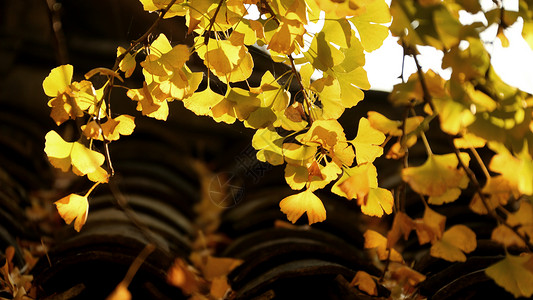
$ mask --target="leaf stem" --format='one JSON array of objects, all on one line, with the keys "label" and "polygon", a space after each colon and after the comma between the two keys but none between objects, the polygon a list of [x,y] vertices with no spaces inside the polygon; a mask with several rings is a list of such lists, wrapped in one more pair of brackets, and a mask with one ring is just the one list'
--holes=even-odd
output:
[{"label": "leaf stem", "polygon": [[84,196],[86,198],[90,195],[95,188],[101,183],[99,182],[97,182],[94,184],[93,185]]},{"label": "leaf stem", "polygon": [[473,146],[469,146],[469,148],[477,162],[481,168],[488,182],[488,179],[489,181],[491,177],[489,172],[485,164],[474,147]]},{"label": "leaf stem", "polygon": [[313,121],[311,114],[311,108],[312,104],[306,92],[300,75],[296,68],[295,64],[294,63],[294,59],[291,55],[287,55],[290,61],[292,70],[293,73],[296,78],[299,85],[305,101],[305,104],[308,116],[308,121],[309,125],[311,125]]}]

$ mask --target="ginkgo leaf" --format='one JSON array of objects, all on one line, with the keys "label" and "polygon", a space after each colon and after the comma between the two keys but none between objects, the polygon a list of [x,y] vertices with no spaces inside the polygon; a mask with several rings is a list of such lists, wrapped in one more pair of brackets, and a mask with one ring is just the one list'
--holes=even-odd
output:
[{"label": "ginkgo leaf", "polygon": [[498,176],[488,178],[482,191],[486,196],[485,197],[486,203],[484,203],[478,193],[475,194],[472,199],[469,206],[471,210],[478,214],[488,214],[487,206],[490,211],[501,205],[506,205],[513,194],[517,195],[518,191],[512,187],[508,180],[500,175]]},{"label": "ginkgo leaf", "polygon": [[51,164],[65,172],[72,166],[73,172],[76,174],[81,176],[96,171],[103,163],[105,159],[104,155],[90,149],[78,142],[66,142],[54,131],[49,131],[46,135],[45,151],[50,160]]},{"label": "ginkgo leaf", "polygon": [[107,141],[114,141],[119,139],[120,135],[130,135],[133,133],[135,126],[134,117],[127,115],[121,115],[113,119],[109,119],[100,126],[98,124],[96,121],[92,121],[87,124],[82,126],[81,128],[84,134],[88,137],[99,140],[103,141],[104,136]]},{"label": "ginkgo leaf", "polygon": [[415,219],[414,222],[415,229],[418,237],[419,242],[421,245],[429,242],[433,243],[442,238],[445,228],[446,217],[438,213],[426,206],[423,217],[422,219]]},{"label": "ginkgo leaf", "polygon": [[362,117],[359,122],[358,132],[356,138],[350,142],[355,146],[355,151],[357,164],[361,164],[367,162],[372,163],[375,159],[383,154],[383,149],[380,145],[385,141],[385,135],[381,132],[373,128],[367,118]]},{"label": "ginkgo leaf", "polygon": [[396,284],[400,284],[404,282],[408,283],[411,287],[415,287],[418,284],[426,279],[426,276],[416,271],[404,264],[396,262],[390,262],[389,266],[390,276],[395,282]]},{"label": "ginkgo leaf", "polygon": [[122,280],[116,287],[113,291],[106,299],[107,300],[130,300],[131,298],[131,294],[126,283]]},{"label": "ginkgo leaf", "polygon": [[208,86],[205,90],[199,92],[195,92],[192,96],[187,98],[183,100],[184,106],[188,109],[192,111],[197,115],[206,116],[211,114],[211,109],[225,97],[215,92]]},{"label": "ginkgo leaf", "polygon": [[297,194],[289,196],[283,199],[280,203],[281,211],[287,215],[287,219],[293,223],[294,223],[306,212],[309,224],[310,225],[317,222],[323,222],[326,218],[326,211],[324,206],[322,202],[311,190],[306,190]]},{"label": "ginkgo leaf", "polygon": [[518,190],[521,194],[532,195],[533,193],[533,160],[530,155],[528,147],[524,146],[521,152],[515,156],[510,154],[509,152],[504,152],[494,155],[489,165],[490,170],[500,173],[510,183],[512,188]]},{"label": "ginkgo leaf", "polygon": [[395,215],[392,226],[390,230],[387,235],[387,246],[390,248],[394,246],[402,235],[406,241],[410,233],[415,227],[415,223],[408,215],[403,212],[397,212]]},{"label": "ginkgo leaf", "polygon": [[190,295],[200,290],[206,284],[205,280],[201,279],[195,271],[195,269],[191,267],[181,258],[177,258],[167,272],[167,282],[172,285],[180,288],[186,295]]},{"label": "ginkgo leaf", "polygon": [[258,151],[256,155],[257,159],[264,162],[268,162],[273,165],[279,165],[283,164],[284,160],[283,155],[283,150],[282,150],[284,138],[277,133],[275,129],[270,127],[257,130],[252,139],[252,146]]},{"label": "ginkgo leaf", "polygon": [[87,197],[75,194],[71,194],[67,196],[55,202],[54,202],[60,215],[68,225],[74,221],[74,229],[79,232],[85,223],[87,219],[89,206],[88,202]]},{"label": "ginkgo leaf", "polygon": [[233,88],[229,88],[224,98],[214,106],[211,111],[213,118],[217,121],[223,121],[227,123],[234,123],[223,118],[225,116],[229,117],[229,120],[233,120],[237,119],[242,121],[248,118],[252,112],[258,109],[260,105],[260,101],[257,97],[257,95],[249,91],[235,87]]},{"label": "ginkgo leaf", "polygon": [[365,241],[364,246],[367,249],[371,249],[376,248],[377,253],[379,260],[385,260],[389,259],[392,261],[403,262],[403,258],[400,253],[393,248],[389,255],[389,248],[387,248],[387,239],[379,233],[375,231],[371,230],[365,230],[364,237]]},{"label": "ginkgo leaf", "polygon": [[73,74],[73,65],[62,65],[53,69],[52,69],[48,76],[44,79],[43,84],[43,88],[47,96],[52,97],[56,97],[60,94],[63,93],[71,82]]},{"label": "ginkgo leaf", "polygon": [[466,261],[466,257],[464,253],[469,253],[475,250],[477,246],[476,236],[473,231],[464,225],[455,225],[445,231],[441,239],[433,243],[430,249],[431,256],[441,258],[445,260],[453,262],[458,261],[462,262]]},{"label": "ginkgo leaf", "polygon": [[518,247],[526,247],[524,240],[519,237],[513,230],[506,226],[501,224],[494,228],[491,234],[491,240],[495,241],[507,247],[517,246]]},{"label": "ginkgo leaf", "polygon": [[507,221],[511,226],[518,227],[518,232],[530,238],[530,241],[533,236],[533,206],[530,202],[522,201],[520,204],[520,208],[514,213],[508,215]]},{"label": "ginkgo leaf", "polygon": [[317,151],[317,145],[312,144],[308,145],[302,145],[295,143],[283,143],[283,153],[285,161],[289,164],[296,165],[305,166],[312,160],[313,160],[315,155]]},{"label": "ginkgo leaf", "polygon": [[374,0],[376,1],[367,2],[363,13],[355,16],[349,19],[354,24],[358,31],[363,47],[367,52],[371,52],[379,48],[389,33],[387,26],[378,23],[390,23],[391,17],[388,5],[384,0]]},{"label": "ginkgo leaf", "polygon": [[142,111],[143,115],[154,118],[160,120],[166,120],[169,114],[168,105],[167,101],[159,101],[153,97],[152,93],[157,85],[154,83],[147,85],[145,81],[143,84],[143,88],[137,89],[131,89],[127,91],[127,96],[138,103],[136,108],[138,111]]},{"label": "ginkgo leaf", "polygon": [[394,205],[394,199],[392,194],[389,190],[377,187],[378,188],[370,188],[369,195],[366,204],[361,206],[361,212],[367,215],[379,217],[383,216],[383,213],[388,214],[392,213],[393,203]]},{"label": "ginkgo leaf", "polygon": [[[402,179],[408,183],[415,192],[426,195],[433,196],[440,196],[447,192],[450,188],[455,188],[460,187],[462,183],[464,183],[466,175],[462,169],[457,169],[458,164],[458,160],[455,154],[451,153],[450,154],[438,155],[433,154],[427,159],[425,163],[420,166],[406,168],[402,170]],[[467,166],[471,157],[466,153],[460,153],[461,160]]]},{"label": "ginkgo leaf", "polygon": [[[97,102],[96,93],[91,82],[85,80],[80,82],[73,82],[63,88],[63,83],[60,83],[62,91],[60,92],[48,102],[48,106],[52,108],[50,115],[58,126],[69,119],[75,119],[79,117],[83,117],[85,111],[90,111],[91,108],[94,108]],[[42,85],[50,90],[61,88],[58,86],[54,86],[50,83],[46,84]],[[57,75],[53,77],[48,77],[44,80],[49,81],[58,76]]]},{"label": "ginkgo leaf", "polygon": [[486,275],[493,279],[497,284],[509,292],[513,294],[516,298],[521,297],[525,297],[530,298],[533,294],[533,272],[525,267],[525,265],[531,258],[531,254],[525,254],[517,256],[506,254],[506,257],[502,260],[493,265],[489,266],[485,271]]},{"label": "ginkgo leaf", "polygon": [[117,57],[124,54],[124,57],[119,64],[119,69],[123,72],[125,73],[124,77],[128,78],[132,75],[136,67],[136,64],[135,57],[129,53],[123,54],[127,51],[126,50],[125,48],[119,46],[117,49]]},{"label": "ginkgo leaf", "polygon": [[336,194],[347,198],[348,199],[357,199],[358,203],[361,207],[361,210],[365,215],[381,217],[384,213],[391,214],[394,201],[392,194],[389,190],[383,189],[378,187],[377,176],[377,171],[374,165],[369,163],[365,163],[346,170],[345,170],[343,174],[332,187],[331,191]]},{"label": "ginkgo leaf", "polygon": [[357,271],[356,275],[354,277],[350,283],[351,286],[355,286],[359,288],[359,290],[360,290],[372,296],[377,296],[377,287],[375,282],[373,278],[367,273],[363,271]]}]

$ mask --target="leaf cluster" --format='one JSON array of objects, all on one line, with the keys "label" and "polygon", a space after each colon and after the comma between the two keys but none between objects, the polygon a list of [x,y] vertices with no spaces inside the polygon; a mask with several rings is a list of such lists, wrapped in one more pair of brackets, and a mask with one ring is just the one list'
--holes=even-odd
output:
[{"label": "leaf cluster", "polygon": [[[144,10],[159,12],[153,27],[127,48],[118,47],[114,68],[96,68],[85,75],[85,80],[73,81],[73,66],[65,65],[53,69],[43,82],[44,93],[50,97],[51,117],[59,125],[70,119],[81,121],[79,140],[68,142],[53,130],[47,134],[45,150],[53,166],[96,182],[92,189],[83,196],[72,194],[56,202],[60,215],[79,232],[87,219],[89,194],[98,184],[107,182],[114,173],[107,145],[135,131],[135,117],[111,113],[110,92],[137,70],[145,77],[141,87],[122,87],[143,116],[165,121],[169,114],[168,102],[179,101],[195,114],[230,124],[239,121],[255,132],[252,141],[258,160],[283,167],[286,182],[296,193],[281,200],[280,209],[293,224],[305,214],[309,224],[324,221],[327,214],[324,204],[315,192],[327,187],[338,196],[356,200],[363,214],[376,217],[394,213],[394,221],[386,237],[370,229],[365,232],[365,248],[374,249],[378,260],[386,261],[380,281],[388,280],[402,287],[402,293],[410,293],[426,277],[409,267],[395,247],[403,235],[406,240],[414,230],[420,244],[431,244],[430,255],[449,261],[464,261],[477,245],[476,234],[464,224],[445,227],[446,217],[430,207],[436,205],[452,205],[468,187],[476,191],[469,206],[476,214],[488,214],[499,223],[491,237],[505,247],[517,246],[524,250],[521,256],[508,255],[501,261],[487,269],[486,274],[514,295],[530,297],[533,272],[531,261],[533,207],[530,200],[533,193],[533,97],[501,80],[491,66],[490,53],[479,35],[491,26],[498,26],[496,38],[505,46],[509,44],[506,29],[519,21],[523,23],[522,35],[533,49],[533,2],[519,0],[519,11],[508,11],[499,0],[492,8],[484,9],[476,0],[393,0],[389,7],[384,0],[268,0],[227,1],[141,0]],[[357,130],[356,138],[349,140],[338,120],[345,110],[356,106],[364,97],[363,91],[370,88],[365,69],[365,54],[380,47],[390,32],[403,47],[405,56],[415,59],[417,71],[407,79],[395,85],[390,97],[390,104],[405,111],[403,119],[394,121],[374,111],[352,124]],[[192,46],[180,42],[173,46],[163,32],[151,40],[158,22],[171,17],[185,17],[189,35],[195,36]],[[379,187],[375,160],[385,154],[385,158],[403,161],[400,186],[392,191]],[[280,75],[264,72],[259,83],[249,83],[255,65],[249,47],[262,46],[273,61],[287,65],[288,72]],[[443,52],[442,68],[451,68],[451,78],[446,80],[432,70],[424,71],[418,62],[418,48],[431,47]],[[435,155],[426,134],[431,123],[436,123],[447,138],[452,150]],[[422,199],[425,209],[423,217],[414,219],[405,212],[406,190],[411,190]],[[369,294],[376,294],[370,275],[359,272],[351,283]],[[424,144],[427,156],[421,165],[411,165],[409,149],[419,144]],[[461,14],[481,14],[486,21],[464,24],[459,18]],[[192,71],[189,59],[197,56],[205,65],[205,72]],[[195,276],[178,260],[173,270],[189,279]],[[94,76],[105,76],[105,84],[97,90],[90,80]],[[480,148],[489,149],[492,154],[483,160],[476,151]],[[516,212],[510,212],[504,207],[511,202],[520,206]],[[476,174],[469,168],[472,160],[484,174]],[[199,85],[205,78],[208,86],[199,92]],[[213,88],[213,82],[222,83],[223,89]],[[204,261],[195,265],[200,269],[206,266]],[[506,278],[509,268],[513,276]]]}]

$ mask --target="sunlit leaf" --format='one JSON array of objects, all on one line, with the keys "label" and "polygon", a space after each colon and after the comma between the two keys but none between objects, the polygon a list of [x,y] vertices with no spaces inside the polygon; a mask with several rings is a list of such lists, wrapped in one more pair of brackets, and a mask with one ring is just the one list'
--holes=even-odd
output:
[{"label": "sunlit leaf", "polygon": [[87,219],[89,206],[88,202],[87,197],[75,194],[71,194],[67,196],[55,202],[54,202],[60,215],[68,225],[74,221],[74,229],[79,232],[85,223]]},{"label": "sunlit leaf", "polygon": [[323,222],[326,218],[326,211],[322,202],[311,190],[306,190],[297,194],[289,196],[283,199],[280,204],[281,211],[287,215],[287,219],[293,223],[294,223],[306,212],[309,224],[310,225],[317,222]]},{"label": "sunlit leaf", "polygon": [[349,19],[351,20],[357,29],[364,49],[369,52],[373,51],[379,48],[389,33],[388,27],[379,23],[390,23],[391,17],[388,5],[384,0],[374,0],[376,1],[367,2],[363,13]]},{"label": "sunlit leaf", "polygon": [[215,92],[208,86],[205,90],[199,92],[195,92],[192,96],[187,98],[183,100],[184,106],[188,109],[192,111],[197,115],[202,116],[207,116],[211,114],[211,110],[213,107],[224,99],[224,96],[219,94]]},{"label": "sunlit leaf", "polygon": [[[119,65],[119,69],[126,74],[125,75],[126,79],[127,78],[131,76],[134,71],[136,67],[136,64],[135,57],[129,53],[126,53],[124,57],[121,61]],[[124,48],[119,46],[117,49],[117,57],[125,53],[127,51]]]},{"label": "sunlit leaf", "polygon": [[355,148],[356,158],[357,163],[360,164],[367,162],[371,163],[378,157],[382,155],[383,149],[380,145],[385,141],[385,135],[381,132],[375,129],[371,126],[369,121],[365,118],[360,118],[359,123],[358,132],[356,138],[352,142]]},{"label": "sunlit leaf", "polygon": [[[462,182],[464,183],[466,175],[462,169],[458,169],[458,161],[456,155],[452,153],[451,154],[439,155],[431,155],[422,166],[414,167],[410,167],[402,170],[402,179],[407,182],[415,192],[426,195],[433,196],[440,196],[447,192],[448,189],[460,187]],[[461,159],[465,165],[468,165],[470,158],[467,153],[461,153]]]},{"label": "sunlit leaf", "polygon": [[96,171],[103,163],[105,159],[104,155],[95,151],[89,149],[79,142],[66,142],[54,131],[49,131],[46,136],[45,151],[52,165],[61,169],[65,172],[69,170],[71,165],[74,173],[81,176]]},{"label": "sunlit leaf", "polygon": [[282,150],[284,138],[278,134],[274,128],[265,128],[257,130],[252,139],[252,146],[258,151],[256,155],[258,160],[265,162],[268,162],[273,165],[279,165],[283,164],[284,160],[283,155],[283,150]]},{"label": "sunlit leaf", "polygon": [[60,94],[63,93],[71,82],[73,74],[73,65],[62,65],[53,69],[52,69],[48,76],[44,79],[43,84],[43,88],[47,96],[52,97],[56,97]]}]

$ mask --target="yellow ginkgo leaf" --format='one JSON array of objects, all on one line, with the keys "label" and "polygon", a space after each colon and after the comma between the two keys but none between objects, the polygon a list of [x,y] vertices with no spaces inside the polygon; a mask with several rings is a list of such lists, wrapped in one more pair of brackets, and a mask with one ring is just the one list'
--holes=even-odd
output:
[{"label": "yellow ginkgo leaf", "polygon": [[394,247],[394,246],[403,234],[404,240],[408,240],[407,239],[410,233],[415,227],[415,223],[408,215],[403,212],[397,212],[394,217],[393,223],[391,228],[387,235],[387,243],[389,248]]},{"label": "yellow ginkgo leaf", "polygon": [[[135,57],[129,53],[126,53],[121,61],[119,65],[119,69],[123,72],[125,73],[125,77],[127,78],[131,76],[134,71],[136,67],[136,64]],[[122,47],[119,46],[117,49],[117,57],[125,53],[126,49]]]},{"label": "yellow ginkgo leaf", "polygon": [[[444,194],[450,189],[460,187],[464,184],[466,175],[462,169],[458,169],[458,160],[455,154],[451,153],[450,154],[440,155],[432,154],[422,166],[406,168],[402,170],[402,179],[409,184],[414,191],[421,194],[432,196],[440,196]],[[468,165],[470,158],[467,153],[461,153],[460,155],[462,162],[466,165]]]},{"label": "yellow ginkgo leaf", "polygon": [[43,88],[47,96],[51,97],[55,97],[64,92],[68,86],[71,82],[73,74],[73,65],[62,65],[53,69],[52,69],[48,76],[44,79],[43,84]]},{"label": "yellow ginkgo leaf", "polygon": [[223,100],[224,96],[215,92],[208,86],[205,90],[199,92],[195,92],[192,96],[182,100],[185,107],[193,112],[197,115],[202,116],[207,116],[211,114],[211,109],[218,103]]},{"label": "yellow ginkgo leaf", "polygon": [[297,194],[289,196],[283,199],[280,203],[281,211],[287,215],[287,219],[293,223],[295,223],[304,213],[308,213],[307,214],[309,225],[318,222],[323,222],[326,218],[326,211],[324,206],[322,202],[311,190],[306,190]]},{"label": "yellow ginkgo leaf", "polygon": [[355,276],[350,283],[351,286],[355,286],[359,288],[359,290],[360,290],[372,296],[377,296],[377,287],[375,282],[373,278],[367,273],[363,271],[358,271]]},{"label": "yellow ginkgo leaf", "polygon": [[458,261],[462,262],[466,261],[466,257],[464,253],[469,253],[475,250],[477,246],[476,236],[473,231],[464,225],[455,225],[445,231],[441,239],[433,243],[430,249],[431,256],[441,258],[445,260],[453,262]]},{"label": "yellow ginkgo leaf", "polygon": [[377,176],[377,171],[374,165],[367,163],[362,164],[346,170],[339,180],[332,186],[332,192],[348,199],[357,199],[358,203],[361,207],[361,210],[365,215],[381,217],[384,213],[391,214],[394,200],[391,192],[387,190],[378,187]]},{"label": "yellow ginkgo leaf", "polygon": [[389,256],[389,249],[391,249],[387,247],[387,239],[379,233],[375,231],[371,230],[365,230],[364,237],[365,241],[364,246],[367,249],[376,249],[377,255],[380,260],[386,260],[390,258],[391,261],[403,262],[403,258],[400,253],[393,248]]},{"label": "yellow ginkgo leaf", "polygon": [[523,200],[520,204],[520,208],[514,213],[509,214],[507,220],[510,226],[518,227],[519,234],[520,233],[527,236],[531,239],[533,238],[533,205],[529,202]]},{"label": "yellow ginkgo leaf", "polygon": [[530,298],[533,294],[533,272],[524,266],[531,258],[531,254],[525,254],[517,256],[506,254],[506,257],[502,260],[493,265],[489,266],[485,271],[486,275],[493,279],[497,284],[512,294],[517,298],[522,297]]},{"label": "yellow ginkgo leaf", "polygon": [[430,242],[435,242],[442,238],[445,228],[446,217],[438,213],[426,206],[423,218],[414,220],[415,224],[415,229],[419,240],[419,244],[424,244]]},{"label": "yellow ginkgo leaf", "polygon": [[373,128],[367,118],[361,118],[359,122],[358,132],[356,138],[352,142],[355,148],[355,151],[357,164],[361,164],[367,162],[372,163],[375,159],[383,154],[383,149],[380,145],[384,142],[385,138],[384,134],[378,130]]},{"label": "yellow ginkgo leaf", "polygon": [[103,163],[105,159],[104,155],[90,149],[78,142],[65,142],[55,131],[51,131],[46,134],[45,151],[52,165],[60,169],[66,173],[72,165],[73,172],[77,175],[82,176],[86,174],[95,172]]},{"label": "yellow ginkgo leaf", "polygon": [[394,205],[394,199],[392,194],[389,190],[377,187],[378,188],[371,188],[369,192],[368,198],[366,204],[362,205],[361,208],[362,213],[371,216],[381,217],[384,213],[388,214],[392,213],[393,203]]},{"label": "yellow ginkgo leaf", "polygon": [[159,101],[151,94],[157,86],[156,82],[149,85],[147,85],[145,81],[143,84],[143,88],[137,89],[131,89],[127,91],[127,96],[138,103],[136,109],[143,112],[141,113],[145,116],[151,117],[160,120],[166,120],[169,114],[168,105],[167,101]]},{"label": "yellow ginkgo leaf", "polygon": [[284,138],[278,134],[275,128],[270,127],[268,128],[258,129],[254,135],[252,139],[252,146],[258,151],[256,155],[257,159],[264,162],[268,162],[273,165],[280,165],[284,163],[283,154],[283,150],[282,150]]},{"label": "yellow ginkgo leaf", "polygon": [[478,193],[475,194],[472,199],[469,206],[471,210],[478,214],[488,214],[487,207],[491,211],[501,205],[506,205],[513,194],[518,198],[518,191],[512,188],[510,182],[501,175],[496,176],[488,178],[482,191],[485,195],[486,203],[484,203]]},{"label": "yellow ginkgo leaf", "polygon": [[128,135],[132,134],[135,127],[134,117],[127,115],[121,115],[113,119],[109,119],[100,126],[98,124],[96,121],[92,121],[87,124],[82,126],[81,128],[83,132],[87,137],[103,141],[104,136],[107,141],[114,141],[119,139],[120,135]]},{"label": "yellow ginkgo leaf", "polygon": [[54,202],[60,215],[68,225],[74,221],[74,229],[79,232],[85,223],[87,219],[89,206],[88,202],[87,197],[75,194],[71,194],[67,196],[55,202]]},{"label": "yellow ginkgo leaf", "polygon": [[[260,101],[256,94],[240,88],[235,87],[233,88],[229,88],[224,98],[214,106],[211,110],[213,118],[217,121],[223,121],[227,123],[233,123],[237,119],[242,121],[248,118],[252,112],[258,109],[260,105]],[[223,118],[225,116],[229,117],[229,121]]]},{"label": "yellow ginkgo leaf", "polygon": [[350,21],[354,24],[357,29],[363,46],[366,51],[369,52],[373,51],[379,48],[389,33],[388,27],[379,23],[390,23],[391,17],[388,5],[384,0],[376,0],[369,2],[368,1],[362,13],[350,18]]}]

